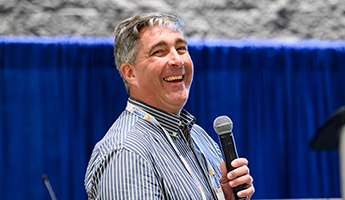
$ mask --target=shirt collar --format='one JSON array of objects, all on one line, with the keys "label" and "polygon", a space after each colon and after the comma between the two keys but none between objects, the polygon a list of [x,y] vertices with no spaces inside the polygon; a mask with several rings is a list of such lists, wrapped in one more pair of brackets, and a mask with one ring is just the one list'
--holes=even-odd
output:
[{"label": "shirt collar", "polygon": [[129,96],[128,101],[129,102],[138,107],[142,110],[146,112],[157,120],[163,128],[167,130],[170,134],[178,131],[179,127],[182,130],[185,125],[188,125],[189,129],[191,130],[196,120],[196,118],[187,111],[184,109],[181,110],[180,116],[170,113],[151,106],[143,102],[137,100]]}]

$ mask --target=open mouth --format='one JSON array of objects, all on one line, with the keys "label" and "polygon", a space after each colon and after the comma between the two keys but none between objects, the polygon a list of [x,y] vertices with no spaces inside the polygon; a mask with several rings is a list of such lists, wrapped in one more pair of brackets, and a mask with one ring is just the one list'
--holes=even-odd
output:
[{"label": "open mouth", "polygon": [[163,79],[164,81],[169,82],[181,82],[183,80],[184,76],[185,75],[181,75],[177,76],[172,76],[164,78]]}]

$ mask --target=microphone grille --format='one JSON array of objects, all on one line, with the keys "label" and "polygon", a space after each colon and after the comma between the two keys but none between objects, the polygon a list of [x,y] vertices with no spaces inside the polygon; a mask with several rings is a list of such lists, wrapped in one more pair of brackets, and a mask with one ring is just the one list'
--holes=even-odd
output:
[{"label": "microphone grille", "polygon": [[213,125],[215,132],[219,135],[220,135],[227,132],[231,132],[233,127],[233,123],[231,119],[229,117],[225,116],[218,116],[214,121]]}]

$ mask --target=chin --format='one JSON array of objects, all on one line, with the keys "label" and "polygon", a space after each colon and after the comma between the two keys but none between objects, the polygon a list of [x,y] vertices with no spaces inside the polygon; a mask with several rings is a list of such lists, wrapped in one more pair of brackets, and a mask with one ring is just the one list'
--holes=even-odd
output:
[{"label": "chin", "polygon": [[189,96],[189,90],[185,89],[181,90],[168,93],[166,96],[166,97],[172,101],[177,102],[183,102],[187,101],[187,100]]},{"label": "chin", "polygon": [[175,103],[173,104],[184,106],[184,105],[187,101],[188,99],[188,95],[182,95],[184,96],[172,97],[169,99]]}]

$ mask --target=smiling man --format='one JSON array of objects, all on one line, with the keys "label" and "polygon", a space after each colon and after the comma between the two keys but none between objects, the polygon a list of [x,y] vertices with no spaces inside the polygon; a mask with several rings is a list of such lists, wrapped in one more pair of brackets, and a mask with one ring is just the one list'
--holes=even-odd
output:
[{"label": "smiling man", "polygon": [[89,199],[198,199],[233,199],[232,187],[242,184],[246,184],[246,189],[237,194],[241,197],[250,197],[254,193],[254,189],[247,165],[248,161],[244,158],[235,159],[232,164],[235,169],[228,174],[218,145],[207,134],[202,128],[195,123],[195,118],[183,108],[189,96],[189,91],[193,78],[193,63],[188,52],[187,43],[183,36],[183,23],[178,17],[161,13],[145,13],[125,20],[116,27],[115,34],[114,54],[117,67],[124,81],[129,96],[126,109],[113,124],[102,140],[96,144],[90,159],[85,178],[85,187]]},{"label": "smiling man", "polygon": [[179,115],[182,108],[188,98],[189,90],[193,76],[193,64],[191,59],[187,50],[187,44],[180,31],[178,30],[173,30],[165,26],[153,25],[153,28],[146,26],[139,30],[140,38],[139,40],[140,46],[136,56],[136,61],[134,64],[126,63],[122,64],[121,68],[121,72],[123,76],[129,84],[130,90],[130,96],[136,99],[144,102],[156,108]]}]

